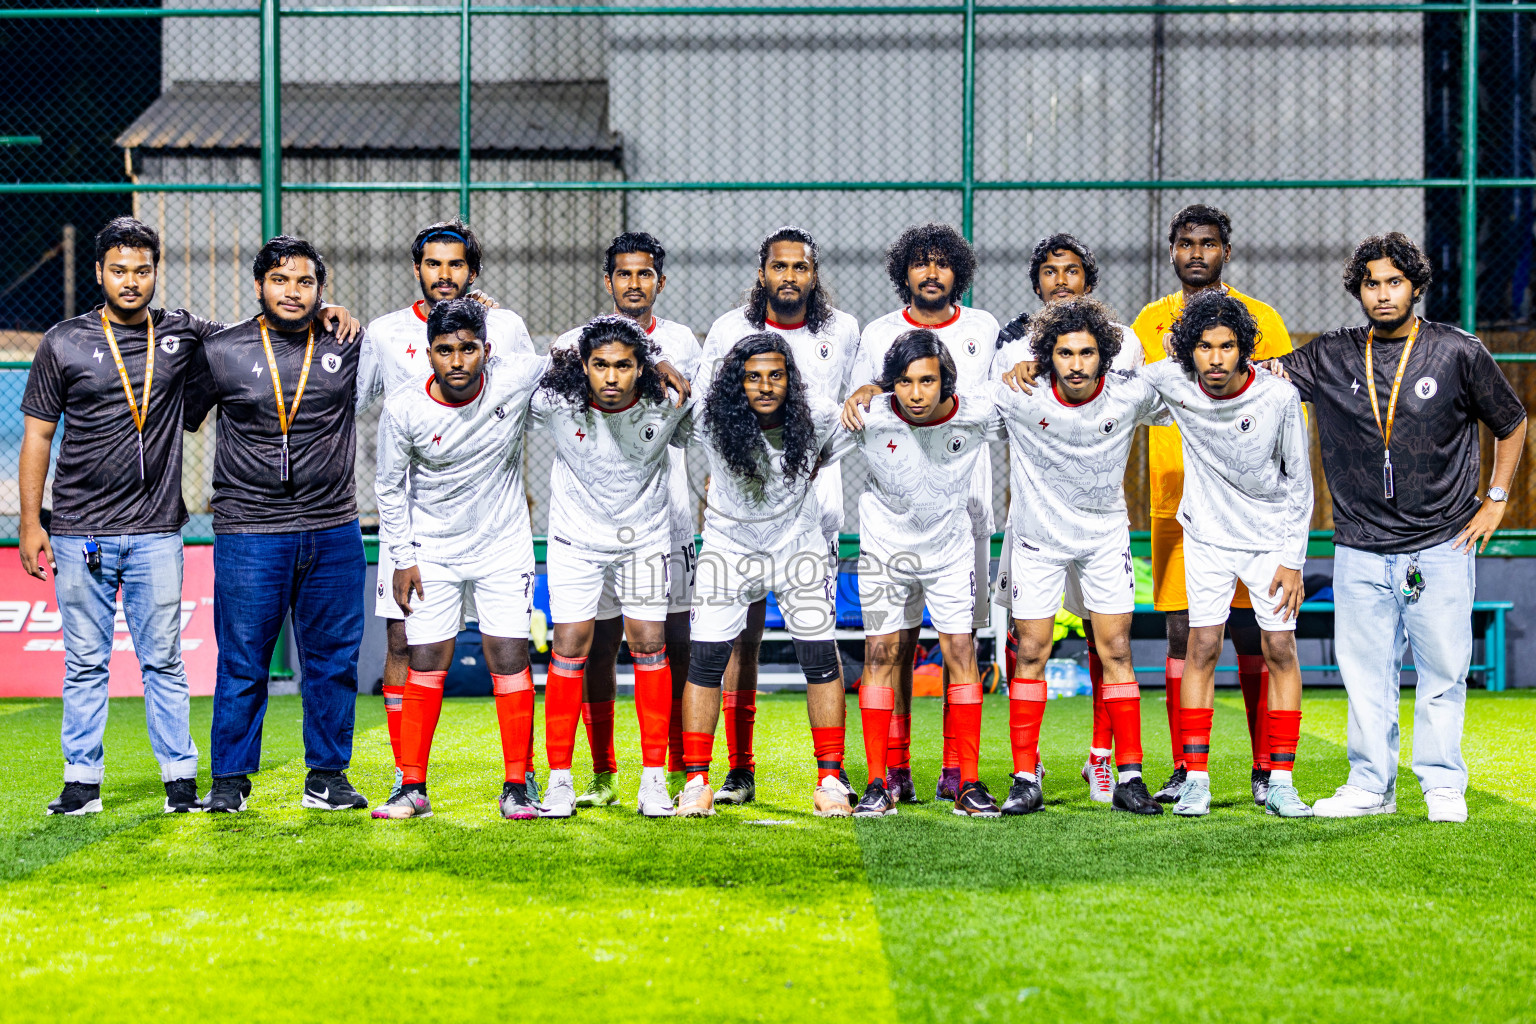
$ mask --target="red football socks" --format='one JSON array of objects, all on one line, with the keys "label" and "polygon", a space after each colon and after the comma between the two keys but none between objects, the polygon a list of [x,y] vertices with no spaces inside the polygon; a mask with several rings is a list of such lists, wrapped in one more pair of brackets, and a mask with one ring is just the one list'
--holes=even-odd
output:
[{"label": "red football socks", "polygon": [[684,769],[687,774],[687,781],[691,782],[695,778],[702,778],[705,784],[708,783],[714,738],[714,732],[684,732],[682,736],[684,751]]},{"label": "red football socks", "polygon": [[1208,772],[1208,763],[1213,715],[1213,709],[1205,708],[1186,708],[1181,709],[1182,755],[1185,766],[1190,771]]},{"label": "red football socks", "polygon": [[1017,665],[1018,645],[1019,641],[1013,624],[1011,620],[1006,634],[1005,647],[1005,678],[1012,680],[1015,675]]},{"label": "red football socks", "polygon": [[567,770],[571,768],[577,723],[580,717],[581,693],[586,657],[568,658],[552,653],[546,682],[545,701],[546,749],[550,770]]},{"label": "red football socks", "polygon": [[594,774],[618,772],[614,739],[615,701],[598,702],[585,702],[581,704],[581,716],[589,743]]},{"label": "red football socks", "polygon": [[531,670],[526,668],[519,673],[508,675],[492,674],[494,698],[504,758],[505,781],[524,783],[531,752],[529,725],[533,719],[535,702]]},{"label": "red football socks", "polygon": [[1139,686],[1134,679],[1127,684],[1106,684],[1102,686],[1105,715],[1109,722],[1113,740],[1117,767],[1122,771],[1140,771],[1143,759],[1140,712],[1141,708]]},{"label": "red football socks", "polygon": [[1181,710],[1181,686],[1185,663],[1184,659],[1166,658],[1165,663],[1165,681],[1166,711],[1168,720],[1174,769],[1187,766],[1182,751]]},{"label": "red football socks", "polygon": [[1093,718],[1091,749],[1097,751],[1109,749],[1112,741],[1112,726],[1110,716],[1105,706],[1103,665],[1097,654],[1096,648],[1091,642],[1088,646],[1088,666],[1092,686]]},{"label": "red football socks", "polygon": [[402,765],[401,728],[402,707],[405,687],[385,686],[383,692],[387,728],[396,769],[400,769]]},{"label": "red football socks", "polygon": [[1009,687],[1009,715],[1010,735],[1015,773],[1035,774],[1038,761],[1038,744],[1047,696],[1046,682],[1042,680],[1013,679]]},{"label": "red football socks", "polygon": [[1267,713],[1268,765],[1276,771],[1293,771],[1296,751],[1299,739],[1302,714],[1300,710],[1289,711],[1269,709]]},{"label": "red football socks", "polygon": [[942,766],[947,769],[960,767],[959,753],[954,741],[952,714],[949,702],[946,697],[942,707]]},{"label": "red football socks", "polygon": [[684,752],[682,736],[682,707],[683,703],[681,695],[671,697],[669,717],[668,756],[667,772],[679,772],[684,770]]},{"label": "red football socks", "polygon": [[951,710],[951,720],[962,785],[979,780],[979,751],[982,714],[982,688],[980,682],[949,686],[946,701]]},{"label": "red football socks", "polygon": [[911,714],[893,714],[890,719],[885,762],[887,774],[893,769],[910,769]]},{"label": "red football socks", "polygon": [[730,768],[756,769],[753,749],[756,689],[729,690],[722,694],[722,710],[725,720],[726,741]]},{"label": "red football socks", "polygon": [[413,669],[409,671],[402,701],[401,722],[402,772],[404,783],[424,784],[432,741],[441,711],[446,671],[422,672]]},{"label": "red football socks", "polygon": [[817,768],[818,780],[828,775],[837,775],[841,770],[844,753],[845,737],[845,726],[812,728],[813,747]]},{"label": "red football socks", "polygon": [[889,749],[893,715],[894,693],[892,687],[865,685],[861,686],[859,694],[860,717],[866,756],[868,777],[871,781],[885,778],[887,771],[887,754]]},{"label": "red football socks", "polygon": [[1268,696],[1269,676],[1267,664],[1262,655],[1241,655],[1237,656],[1239,685],[1243,694],[1253,757],[1253,768],[1262,770],[1270,767],[1267,756],[1270,744],[1267,734],[1268,726]]},{"label": "red football socks", "polygon": [[671,674],[666,653],[662,650],[651,654],[633,654],[636,709],[639,722],[643,767],[663,768],[666,763],[671,705]]}]

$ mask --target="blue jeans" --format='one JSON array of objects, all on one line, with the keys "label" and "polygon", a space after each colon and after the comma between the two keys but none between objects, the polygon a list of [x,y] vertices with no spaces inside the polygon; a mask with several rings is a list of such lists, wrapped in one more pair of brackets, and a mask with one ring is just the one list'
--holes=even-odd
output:
[{"label": "blue jeans", "polygon": [[197,776],[198,752],[189,731],[189,690],[181,655],[180,632],[184,548],[177,532],[97,537],[102,567],[90,572],[82,555],[85,537],[61,536],[53,538],[57,568],[55,580],[65,653],[61,741],[65,762],[64,781],[101,784],[104,774],[103,738],[108,714],[109,663],[112,655],[117,594],[121,591],[124,614],[141,669],[150,742],[164,782]]},{"label": "blue jeans", "polygon": [[1401,667],[1409,645],[1417,677],[1412,766],[1422,789],[1449,788],[1465,792],[1468,772],[1460,750],[1465,711],[1466,679],[1472,656],[1471,614],[1475,588],[1475,557],[1465,548],[1456,551],[1448,541],[1417,553],[1417,562],[1426,584],[1419,600],[1410,605],[1399,591],[1413,555],[1380,555],[1338,545],[1334,561],[1335,645],[1340,670],[1349,698],[1347,748],[1351,769],[1348,783],[1375,794],[1389,794],[1395,791],[1400,743],[1398,710]]},{"label": "blue jeans", "polygon": [[211,742],[213,778],[254,774],[259,770],[262,732],[268,697],[269,668],[285,615],[292,613],[293,635],[299,653],[306,765],[312,769],[343,771],[350,762],[354,727],[358,653],[364,627],[363,594],[366,583],[366,563],[358,522],[326,530],[283,534],[219,534],[214,543],[215,586],[214,615],[219,652]]}]

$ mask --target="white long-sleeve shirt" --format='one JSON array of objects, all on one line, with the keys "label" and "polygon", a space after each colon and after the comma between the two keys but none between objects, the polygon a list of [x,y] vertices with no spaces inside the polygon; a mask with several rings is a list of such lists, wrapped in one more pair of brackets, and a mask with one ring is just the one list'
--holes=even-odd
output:
[{"label": "white long-sleeve shirt", "polygon": [[530,400],[551,360],[525,353],[491,357],[486,363],[482,388],[474,398],[462,404],[447,404],[430,395],[430,378],[389,395],[381,418],[375,486],[382,539],[396,567],[409,567],[420,561],[478,571],[533,561],[531,528],[522,473],[524,439]]},{"label": "white long-sleeve shirt", "polygon": [[1148,365],[1141,373],[1163,396],[1180,431],[1185,467],[1185,483],[1177,518],[1187,533],[1207,545],[1244,552],[1281,552],[1281,565],[1300,570],[1304,565],[1314,498],[1306,426],[1296,386],[1257,367],[1250,367],[1250,378],[1240,391],[1225,397],[1213,396],[1173,358]]}]

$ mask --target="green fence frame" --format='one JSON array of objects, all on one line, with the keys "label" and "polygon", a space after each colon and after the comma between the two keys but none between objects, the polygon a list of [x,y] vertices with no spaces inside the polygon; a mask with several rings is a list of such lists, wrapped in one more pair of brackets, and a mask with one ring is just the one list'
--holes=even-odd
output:
[{"label": "green fence frame", "polygon": [[[259,184],[198,183],[141,185],[128,182],[0,183],[0,194],[41,194],[53,192],[260,192],[264,237],[281,232],[283,192],[450,191],[458,193],[461,215],[468,217],[472,192],[483,191],[945,191],[961,195],[963,234],[972,238],[975,195],[978,191],[1264,189],[1348,188],[1355,189],[1453,189],[1461,191],[1461,264],[1459,268],[1462,326],[1472,332],[1476,326],[1476,190],[1486,188],[1536,188],[1536,177],[1502,178],[1477,176],[1478,14],[1532,12],[1536,4],[1507,2],[1345,3],[1281,3],[1021,4],[964,2],[905,6],[870,4],[836,5],[677,5],[659,6],[545,5],[539,6],[473,5],[467,0],[450,5],[281,8],[280,0],[259,0],[259,6],[244,8],[41,8],[0,10],[0,20],[40,19],[257,18],[260,24],[261,180]],[[472,182],[470,176],[471,21],[473,17],[607,17],[692,15],[744,17],[951,16],[962,21],[962,173],[958,180],[924,181],[663,182],[525,181]],[[1073,180],[1016,181],[975,179],[975,91],[977,26],[979,18],[998,15],[1164,15],[1168,14],[1384,13],[1459,13],[1464,19],[1462,75],[1462,176],[1449,178],[1359,179]],[[280,25],[285,17],[405,17],[459,18],[460,124],[458,180],[440,182],[338,182],[290,184],[281,181],[281,101]]]}]

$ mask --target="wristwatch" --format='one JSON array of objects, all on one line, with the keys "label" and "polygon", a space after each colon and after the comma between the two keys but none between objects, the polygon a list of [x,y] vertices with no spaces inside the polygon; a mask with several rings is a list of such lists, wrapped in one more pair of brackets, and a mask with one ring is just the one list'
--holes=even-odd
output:
[{"label": "wristwatch", "polygon": [[1508,499],[1508,494],[1505,489],[1498,487],[1490,487],[1487,493],[1487,497],[1491,500],[1497,502],[1506,502]]}]

